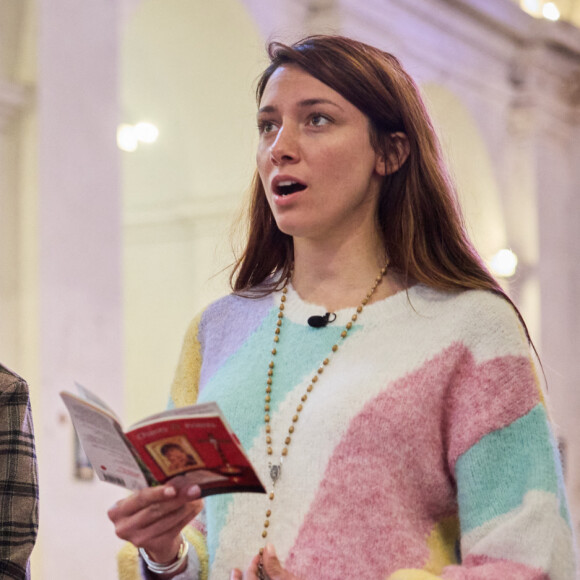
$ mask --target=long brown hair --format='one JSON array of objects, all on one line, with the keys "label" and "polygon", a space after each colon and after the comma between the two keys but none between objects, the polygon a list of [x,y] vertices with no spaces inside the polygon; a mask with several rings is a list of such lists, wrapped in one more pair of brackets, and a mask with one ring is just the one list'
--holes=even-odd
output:
[{"label": "long brown hair", "polygon": [[[256,93],[258,104],[273,72],[283,65],[296,65],[340,94],[366,115],[370,121],[371,142],[376,151],[387,157],[394,148],[391,136],[397,132],[405,132],[410,148],[408,158],[395,173],[385,176],[380,193],[377,220],[391,268],[401,273],[406,281],[414,280],[440,290],[486,289],[500,295],[514,305],[486,267],[468,237],[454,187],[444,162],[439,142],[417,86],[394,56],[369,45],[344,37],[319,35],[308,37],[290,46],[275,42],[269,45],[270,64],[259,78]],[[251,192],[252,197],[249,209],[249,231],[246,247],[232,270],[230,281],[235,292],[248,292],[260,285],[264,292],[272,291],[289,276],[293,260],[293,239],[278,229],[268,205],[261,180],[256,172]]]}]

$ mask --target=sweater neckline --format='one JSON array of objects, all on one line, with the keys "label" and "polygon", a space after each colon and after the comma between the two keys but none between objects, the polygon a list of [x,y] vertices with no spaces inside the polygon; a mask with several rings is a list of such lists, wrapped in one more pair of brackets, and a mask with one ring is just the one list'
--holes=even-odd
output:
[{"label": "sweater neckline", "polygon": [[[402,290],[392,295],[370,304],[364,307],[360,322],[365,323],[370,320],[379,318],[384,320],[406,311],[413,306],[408,302],[413,300],[421,284],[415,284],[406,290]],[[289,282],[284,313],[287,318],[296,324],[306,325],[309,317],[315,315],[324,315],[326,310],[323,306],[303,300]],[[344,326],[356,311],[356,307],[349,307],[335,311],[336,319],[332,326]],[[275,304],[279,303],[281,291],[276,291],[273,295]]]}]

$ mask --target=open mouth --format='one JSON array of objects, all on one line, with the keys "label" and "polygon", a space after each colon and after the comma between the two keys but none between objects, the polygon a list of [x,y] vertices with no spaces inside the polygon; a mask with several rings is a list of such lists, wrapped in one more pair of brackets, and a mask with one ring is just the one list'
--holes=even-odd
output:
[{"label": "open mouth", "polygon": [[275,185],[275,193],[281,196],[286,196],[306,189],[306,185],[293,181],[282,181]]}]

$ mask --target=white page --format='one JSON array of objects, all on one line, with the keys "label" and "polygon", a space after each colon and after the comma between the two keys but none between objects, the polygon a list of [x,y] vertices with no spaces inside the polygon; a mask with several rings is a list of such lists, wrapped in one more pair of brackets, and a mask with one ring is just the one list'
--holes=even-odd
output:
[{"label": "white page", "polygon": [[147,481],[141,470],[139,464],[128,447],[118,421],[102,412],[99,408],[84,400],[68,393],[60,393],[69,411],[83,448],[93,467],[99,479],[125,487],[131,490],[137,490],[148,486]]}]

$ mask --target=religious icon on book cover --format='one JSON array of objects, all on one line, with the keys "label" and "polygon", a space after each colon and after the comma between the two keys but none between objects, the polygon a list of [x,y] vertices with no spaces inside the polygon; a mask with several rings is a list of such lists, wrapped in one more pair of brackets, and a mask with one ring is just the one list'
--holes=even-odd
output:
[{"label": "religious icon on book cover", "polygon": [[188,471],[198,469],[204,467],[204,463],[188,441],[184,436],[174,436],[152,442],[146,445],[146,448],[159,466],[167,476],[171,476]]}]

